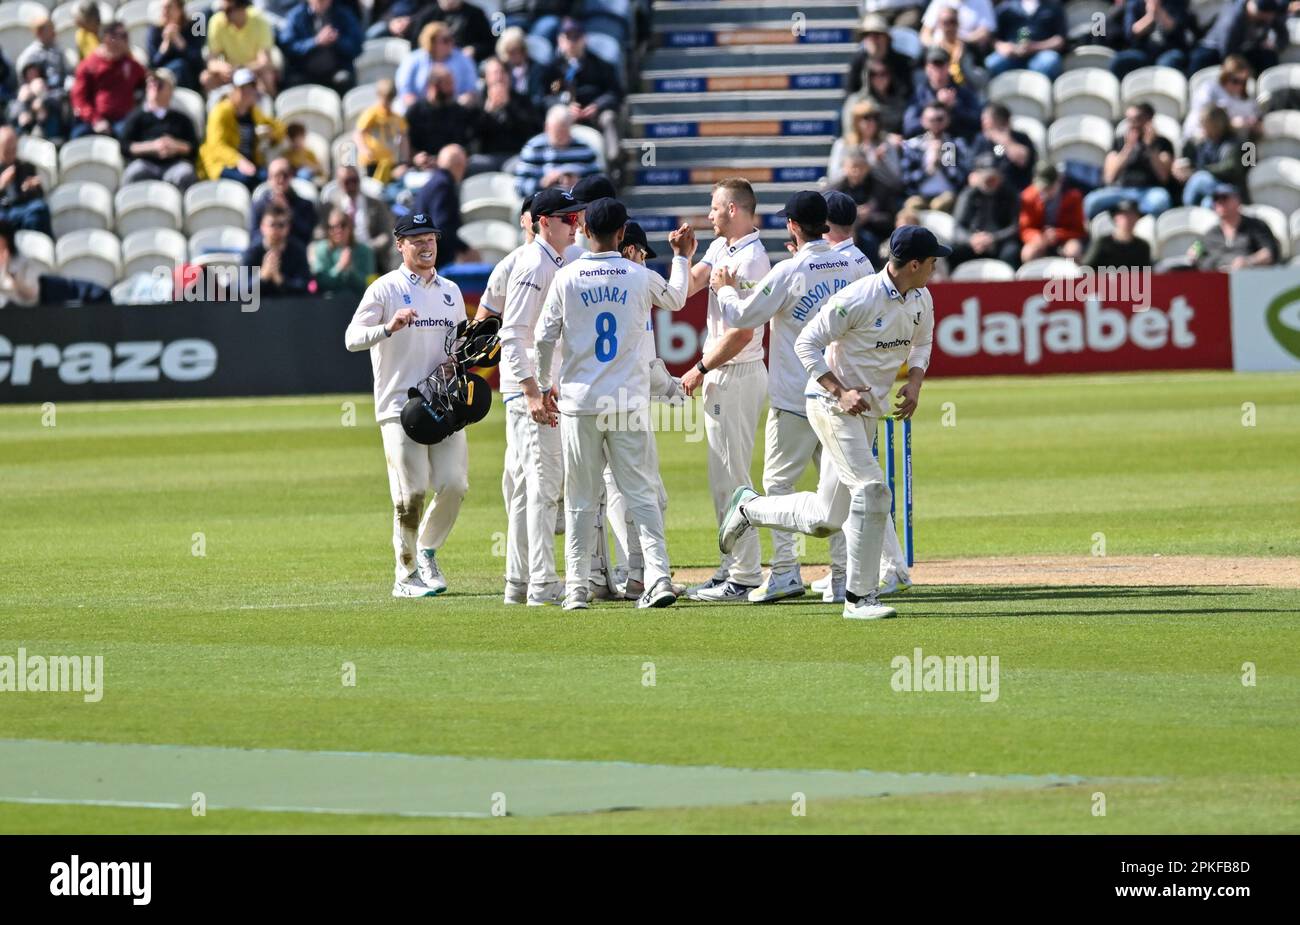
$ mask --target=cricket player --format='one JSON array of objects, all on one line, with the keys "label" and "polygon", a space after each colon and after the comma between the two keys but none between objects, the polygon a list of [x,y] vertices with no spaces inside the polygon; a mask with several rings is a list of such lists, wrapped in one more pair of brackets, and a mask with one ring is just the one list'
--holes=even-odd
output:
[{"label": "cricket player", "polygon": [[[594,250],[557,273],[537,327],[536,348],[540,382],[523,382],[535,422],[544,427],[559,419],[563,432],[566,490],[566,610],[587,609],[591,598],[590,575],[595,519],[599,514],[606,460],[636,524],[645,562],[645,592],[637,603],[639,608],[662,607],[675,603],[660,504],[653,476],[644,468],[655,436],[648,425],[649,373],[644,343],[652,305],[676,312],[685,305],[694,235],[688,228],[675,230],[669,237],[675,254],[670,281],[619,255],[628,213],[619,201],[603,197],[586,206],[585,224]],[[547,389],[554,346],[563,336],[564,350],[555,393]]]},{"label": "cricket player", "polygon": [[476,321],[492,316],[500,316],[504,307],[504,299],[509,276],[520,253],[524,252],[532,243],[536,235],[536,226],[531,213],[532,196],[523,199],[520,212],[519,223],[524,236],[524,243],[514,249],[497,263],[490,274],[475,316]]},{"label": "cricket player", "polygon": [[[763,483],[766,496],[790,495],[810,462],[821,467],[820,443],[807,418],[805,394],[808,375],[794,350],[796,338],[829,299],[861,276],[860,265],[837,251],[822,237],[828,231],[828,202],[819,192],[808,190],[794,193],[777,216],[784,218],[795,248],[791,259],[779,262],[744,298],[735,288],[736,273],[722,266],[714,267],[710,280],[725,324],[737,328],[755,329],[770,321],[769,366],[768,370],[769,406],[766,422]],[[795,536],[787,531],[773,531],[771,569],[762,584],[748,593],[749,602],[764,603],[803,595],[805,591],[795,551]],[[845,550],[843,535],[838,531],[830,536],[833,573],[838,571],[838,587],[824,597],[843,599]]]},{"label": "cricket player", "polygon": [[952,253],[924,226],[902,226],[892,234],[885,269],[851,284],[829,300],[795,340],[795,351],[809,375],[806,406],[808,418],[833,466],[822,468],[817,491],[763,498],[745,485],[737,489],[719,531],[719,547],[725,551],[756,525],[823,536],[843,528],[847,547],[847,586],[843,617],[851,619],[877,619],[895,616],[897,611],[878,602],[880,558],[892,498],[872,449],[880,418],[889,413],[889,394],[900,363],[907,361],[907,382],[898,390],[894,416],[904,420],[915,412],[930,356],[934,320],[932,299],[926,287],[937,259]]},{"label": "cricket player", "polygon": [[[585,207],[589,203],[601,198],[617,198],[617,192],[611,180],[603,174],[593,174],[579,179],[570,190],[572,196]],[[574,244],[567,248],[564,255],[566,264],[571,263],[583,254],[590,250],[590,242],[584,232],[584,224],[580,219]]]},{"label": "cricket player", "polygon": [[[366,290],[344,335],[348,351],[370,350],[374,381],[375,412],[385,452],[394,517],[395,582],[392,591],[393,597],[426,597],[446,592],[448,584],[435,558],[455,523],[468,486],[468,443],[462,430],[431,446],[412,441],[400,423],[400,412],[407,399],[407,390],[448,360],[446,348],[447,333],[467,318],[462,294],[455,283],[439,275],[435,268],[439,232],[427,215],[419,213],[398,219],[394,234],[403,265],[377,279]],[[434,498],[420,516],[427,494]]]},{"label": "cricket player", "polygon": [[[759,418],[768,389],[762,339],[753,329],[730,327],[724,322],[716,295],[710,289],[706,322],[707,331],[700,362],[681,379],[687,396],[702,391],[710,490],[719,524],[736,487],[749,484],[752,453]],[[771,267],[756,225],[756,199],[750,184],[745,179],[733,178],[718,182],[713,189],[709,218],[717,235],[700,262],[692,270],[690,295],[707,287],[713,267],[726,267],[736,272],[738,288],[747,288],[766,274]],[[687,591],[693,599],[715,602],[742,601],[762,582],[761,549],[757,533],[741,536],[737,546],[723,555],[713,577]]]},{"label": "cricket player", "polygon": [[535,391],[539,375],[534,356],[534,332],[552,280],[564,261],[562,254],[573,241],[581,205],[566,191],[550,187],[535,194],[530,208],[538,226],[537,237],[518,255],[507,282],[500,335],[501,346],[500,387],[507,415],[507,460],[513,456],[516,490],[522,481],[525,499],[522,536],[517,508],[507,521],[507,568],[512,558],[527,561],[527,580],[507,574],[504,603],[537,606],[561,603],[564,588],[555,568],[554,533],[563,486],[563,461],[560,432],[556,427],[538,423],[528,411],[533,397],[523,383],[528,382]]},{"label": "cricket player", "polygon": [[856,222],[857,208],[853,199],[846,193],[836,190],[827,190],[822,193],[828,205],[828,230],[824,236],[833,249],[849,258],[858,271],[858,278],[876,272],[870,259],[855,245],[853,227]]}]

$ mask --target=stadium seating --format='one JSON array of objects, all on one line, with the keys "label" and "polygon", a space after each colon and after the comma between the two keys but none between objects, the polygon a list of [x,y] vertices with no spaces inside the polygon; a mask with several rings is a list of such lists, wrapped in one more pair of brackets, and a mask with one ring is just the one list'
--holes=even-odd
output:
[{"label": "stadium seating", "polygon": [[[56,43],[62,47],[75,47],[76,11],[80,0],[72,0],[56,7],[48,13],[56,32]],[[114,17],[114,6],[106,0],[100,0],[99,5],[101,22],[110,22]],[[27,42],[31,39],[30,28],[27,32]]]},{"label": "stadium seating", "polygon": [[1067,72],[1079,69],[1090,68],[1109,69],[1110,62],[1115,56],[1115,51],[1103,45],[1087,45],[1077,47],[1064,56],[1062,63],[1063,71]]},{"label": "stadium seating", "polygon": [[196,183],[184,193],[185,216],[184,221],[185,231],[192,236],[198,231],[208,228],[231,226],[243,228],[247,222],[251,198],[247,188],[240,183],[230,180],[216,180]]},{"label": "stadium seating", "polygon": [[85,229],[106,230],[113,228],[113,206],[112,193],[100,184],[78,182],[60,184],[47,199],[51,215],[52,227],[56,241],[72,231]]},{"label": "stadium seating", "polygon": [[144,181],[125,186],[118,190],[114,198],[114,205],[116,217],[115,232],[124,239],[136,231],[156,228],[178,230],[182,227],[183,199],[180,190],[173,185],[162,181]]},{"label": "stadium seating", "polygon": [[326,138],[334,138],[343,130],[341,99],[333,89],[317,85],[303,85],[282,91],[276,98],[274,108],[276,117],[285,123],[296,122],[303,124],[307,131],[313,132]]},{"label": "stadium seating", "polygon": [[1045,257],[1025,262],[1016,272],[1016,279],[1026,280],[1065,278],[1075,278],[1082,274],[1079,267],[1073,260],[1059,257]]},{"label": "stadium seating", "polygon": [[120,240],[110,231],[81,227],[58,234],[55,246],[58,274],[66,277],[89,281],[109,289],[122,276],[122,257]]},{"label": "stadium seating", "polygon": [[355,126],[357,120],[360,115],[377,101],[377,90],[373,83],[364,83],[347,92],[342,100],[342,113],[345,126]]},{"label": "stadium seating", "polygon": [[53,190],[59,181],[58,151],[55,145],[50,141],[30,135],[19,136],[17,155],[19,159],[27,161],[35,167],[40,175],[43,187],[47,194]]},{"label": "stadium seating", "polygon": [[1100,167],[1110,149],[1113,131],[1111,122],[1096,116],[1088,115],[1077,115],[1058,119],[1049,126],[1047,136],[1049,156],[1053,161],[1060,162],[1074,160]]},{"label": "stadium seating", "polygon": [[1289,215],[1300,208],[1300,160],[1288,157],[1276,157],[1262,160],[1246,175],[1251,201],[1270,203]]},{"label": "stadium seating", "polygon": [[134,46],[145,47],[149,26],[159,21],[163,0],[128,0],[128,2],[121,4],[115,12],[115,18],[126,26],[130,43]]},{"label": "stadium seating", "polygon": [[194,126],[197,139],[201,142],[205,136],[206,126],[206,104],[204,98],[198,92],[182,87],[176,87],[173,92],[171,109],[186,114]]},{"label": "stadium seating", "polygon": [[1000,260],[992,259],[973,259],[965,262],[956,267],[951,274],[951,279],[961,281],[1009,281],[1015,279],[1016,274],[1014,269],[1008,264]]},{"label": "stadium seating", "polygon": [[129,277],[137,273],[152,273],[162,266],[170,270],[186,262],[188,257],[188,247],[186,239],[179,231],[163,228],[138,230],[122,239],[122,256],[125,276]]},{"label": "stadium seating", "polygon": [[987,87],[987,95],[990,101],[1003,103],[1014,115],[1024,116],[1045,123],[1051,121],[1053,106],[1053,92],[1051,79],[1041,74],[1027,70],[1012,70],[999,75],[992,80]]},{"label": "stadium seating", "polygon": [[1121,82],[1120,94],[1122,102],[1125,107],[1141,102],[1149,103],[1158,114],[1162,114],[1180,123],[1186,111],[1188,81],[1181,72],[1169,67],[1152,66],[1137,69],[1126,75]]},{"label": "stadium seating", "polygon": [[1098,68],[1084,68],[1063,73],[1054,83],[1052,90],[1056,118],[1079,115],[1091,115],[1103,118],[1113,123],[1121,117],[1119,80],[1109,71]]},{"label": "stadium seating", "polygon": [[392,79],[403,59],[410,53],[411,47],[409,42],[399,37],[389,37],[369,40],[364,43],[362,51],[356,60],[356,69],[358,85],[363,87],[374,83],[381,79]]},{"label": "stadium seating", "polygon": [[487,220],[497,220],[513,225],[518,218],[521,201],[515,190],[513,176],[502,172],[489,172],[468,177],[462,185],[460,193],[462,218],[466,221]]},{"label": "stadium seating", "polygon": [[56,272],[57,262],[54,240],[42,232],[31,230],[18,230],[15,234],[15,244],[17,249],[27,260],[36,265],[42,274],[52,274]]},{"label": "stadium seating", "polygon": [[946,245],[951,243],[954,239],[955,223],[953,216],[949,213],[936,210],[923,210],[918,213],[919,223],[930,230],[940,242]]},{"label": "stadium seating", "polygon": [[503,221],[486,220],[470,222],[460,227],[460,237],[470,247],[478,250],[483,260],[496,263],[521,243],[521,235],[518,227]]},{"label": "stadium seating", "polygon": [[1242,205],[1241,210],[1243,214],[1262,220],[1267,224],[1279,244],[1280,252],[1280,260],[1287,260],[1291,255],[1292,251],[1287,216],[1276,206],[1265,203]]},{"label": "stadium seating", "polygon": [[1263,71],[1257,78],[1256,95],[1262,108],[1266,110],[1270,109],[1273,96],[1284,97],[1291,91],[1300,90],[1300,64],[1282,64]]},{"label": "stadium seating", "polygon": [[1256,155],[1260,159],[1279,157],[1300,159],[1300,110],[1278,110],[1265,114],[1263,121],[1263,135],[1257,143]]},{"label": "stadium seating", "polygon": [[1217,218],[1212,210],[1197,206],[1172,208],[1164,212],[1155,219],[1155,246],[1153,250],[1153,259],[1159,260],[1182,255],[1186,253],[1194,241],[1200,240],[1207,232],[1217,224]]},{"label": "stadium seating", "polygon": [[249,246],[249,234],[244,228],[226,225],[205,228],[191,234],[188,241],[188,250],[192,262],[200,262],[205,255],[217,254],[228,255],[238,255]]},{"label": "stadium seating", "polygon": [[112,136],[96,135],[87,135],[80,138],[65,142],[59,151],[59,174],[61,183],[97,183],[111,191],[117,188],[124,167],[120,142]]}]

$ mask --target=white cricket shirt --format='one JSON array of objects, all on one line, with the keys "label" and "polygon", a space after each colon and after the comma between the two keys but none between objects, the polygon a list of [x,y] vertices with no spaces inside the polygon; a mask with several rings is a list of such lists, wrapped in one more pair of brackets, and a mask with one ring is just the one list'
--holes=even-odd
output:
[{"label": "white cricket shirt", "polygon": [[869,259],[855,244],[852,238],[847,238],[843,241],[831,245],[832,249],[844,255],[849,258],[855,270],[854,280],[875,273],[874,266]]},{"label": "white cricket shirt", "polygon": [[933,301],[927,288],[913,289],[904,297],[889,278],[887,268],[850,284],[827,302],[796,339],[795,351],[810,377],[805,395],[835,401],[816,380],[827,372],[833,372],[843,385],[870,394],[871,415],[882,416],[890,410],[890,392],[900,366],[906,361],[908,368],[928,369],[934,324]]},{"label": "white cricket shirt", "polygon": [[[407,397],[407,390],[431,374],[438,366],[447,361],[446,335],[467,317],[462,294],[455,283],[436,274],[426,283],[404,266],[379,277],[367,288],[345,333],[345,343],[348,351],[370,350],[374,382],[375,415],[378,422],[399,418]],[[405,308],[414,308],[417,317],[404,328],[389,336],[384,328],[398,311]]]},{"label": "white cricket shirt", "polygon": [[504,309],[505,295],[510,274],[519,256],[530,244],[524,244],[516,248],[508,254],[493,268],[483,293],[480,299],[480,306],[497,315],[501,315]]},{"label": "white cricket shirt", "polygon": [[520,253],[508,278],[500,334],[501,351],[500,374],[500,391],[507,397],[522,392],[521,380],[538,377],[534,347],[534,331],[553,278],[564,262],[563,258],[539,236]]},{"label": "white cricket shirt", "polygon": [[[700,262],[713,267],[720,266],[728,268],[735,272],[742,290],[748,290],[771,269],[771,265],[757,229],[729,244],[725,237],[718,237],[711,244]],[[722,336],[729,327],[724,323],[716,295],[710,290],[708,296],[708,305],[706,319],[706,337],[703,350],[707,352]],[[755,337],[741,349],[737,355],[722,365],[726,365],[763,360],[763,346],[761,337]]]}]

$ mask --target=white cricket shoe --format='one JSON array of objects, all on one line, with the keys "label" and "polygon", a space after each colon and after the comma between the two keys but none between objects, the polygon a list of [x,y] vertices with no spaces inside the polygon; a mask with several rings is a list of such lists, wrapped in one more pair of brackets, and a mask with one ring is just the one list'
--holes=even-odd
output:
[{"label": "white cricket shoe", "polygon": [[673,589],[671,579],[664,575],[651,588],[646,591],[638,601],[637,606],[640,609],[667,607],[677,602],[677,596]]},{"label": "white cricket shoe", "polygon": [[904,593],[914,585],[909,577],[902,577],[895,571],[891,570],[882,576],[876,595],[882,596],[894,593]]},{"label": "white cricket shoe", "polygon": [[748,600],[753,603],[766,603],[801,596],[806,592],[798,571],[794,570],[778,573],[770,572],[759,586],[748,593]]},{"label": "white cricket shoe", "polygon": [[565,593],[564,582],[557,580],[541,587],[537,590],[530,589],[527,596],[527,607],[542,606],[559,604],[563,601]]},{"label": "white cricket shoe", "polygon": [[826,578],[826,583],[821,592],[823,601],[827,603],[844,603],[846,599],[846,576],[842,575],[838,577],[831,575]]},{"label": "white cricket shoe", "polygon": [[574,587],[567,590],[563,605],[565,611],[588,609],[591,596],[591,592],[589,587]]},{"label": "white cricket shoe", "polygon": [[894,608],[882,605],[877,601],[876,591],[860,598],[856,603],[845,600],[843,615],[844,619],[867,620],[872,620],[890,618],[897,616],[897,612]]},{"label": "white cricket shoe", "polygon": [[724,553],[730,553],[741,536],[753,527],[743,513],[743,505],[760,496],[757,492],[747,486],[740,486],[735,489],[718,531],[718,547]]},{"label": "white cricket shoe", "polygon": [[525,604],[527,599],[527,581],[506,580],[503,601],[505,605],[516,605]]},{"label": "white cricket shoe", "polygon": [[814,580],[809,587],[812,592],[817,593],[824,593],[831,584],[832,576],[829,572],[821,578]]},{"label": "white cricket shoe", "polygon": [[719,577],[716,575],[702,583],[688,587],[686,591],[688,597],[693,600],[700,600],[699,596],[700,592],[717,587],[723,584],[728,580],[724,577]]},{"label": "white cricket shoe", "polygon": [[430,589],[433,594],[439,594],[447,591],[447,583],[436,560],[436,549],[421,549],[417,558],[418,572],[423,583]]},{"label": "white cricket shoe", "polygon": [[435,596],[441,591],[432,589],[425,585],[418,572],[413,572],[404,579],[395,580],[392,591],[392,596],[396,598],[415,598]]}]

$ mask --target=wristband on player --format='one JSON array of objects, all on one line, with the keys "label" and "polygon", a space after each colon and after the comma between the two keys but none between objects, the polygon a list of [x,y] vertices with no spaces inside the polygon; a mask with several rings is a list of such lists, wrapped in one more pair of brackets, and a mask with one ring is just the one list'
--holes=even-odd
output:
[{"label": "wristband on player", "polygon": [[704,364],[703,359],[697,363],[697,368],[701,374],[706,374],[710,371]]}]

